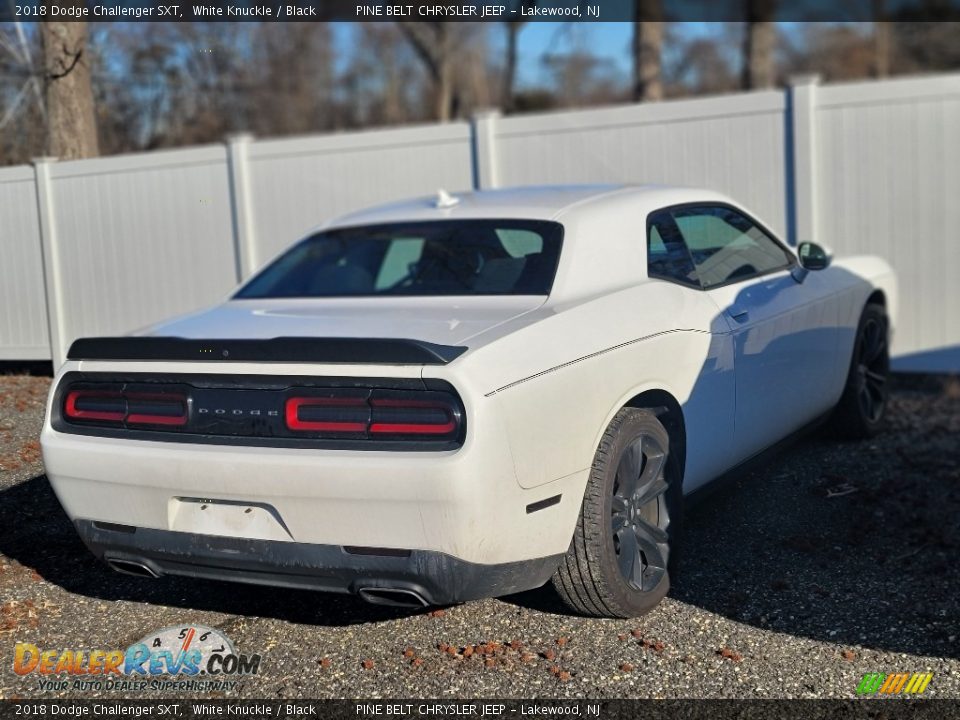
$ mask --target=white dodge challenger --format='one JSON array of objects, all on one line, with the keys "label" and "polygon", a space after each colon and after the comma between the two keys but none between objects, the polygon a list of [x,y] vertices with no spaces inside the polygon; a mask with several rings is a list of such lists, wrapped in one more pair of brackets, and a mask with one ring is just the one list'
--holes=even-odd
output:
[{"label": "white dodge challenger", "polygon": [[684,497],[739,469],[784,439],[825,418],[847,438],[875,433],[886,411],[889,333],[897,299],[895,279],[886,262],[869,256],[834,260],[817,244],[801,243],[796,253],[737,203],[715,192],[675,188],[591,186],[519,189],[436,196],[374,208],[332,221],[278,257],[219,306],[157,325],[130,336],[75,341],[51,391],[41,445],[50,483],[86,545],[116,570],[146,576],[180,575],[357,594],[370,602],[406,605],[446,604],[531,589],[550,581],[571,609],[588,615],[630,617],[651,610],[668,591]]}]

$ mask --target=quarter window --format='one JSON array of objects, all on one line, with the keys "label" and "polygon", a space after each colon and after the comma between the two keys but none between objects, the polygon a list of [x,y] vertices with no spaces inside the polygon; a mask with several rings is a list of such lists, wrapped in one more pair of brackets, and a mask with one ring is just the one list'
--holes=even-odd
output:
[{"label": "quarter window", "polygon": [[775,241],[744,215],[727,206],[698,206],[673,209],[671,213],[688,248],[699,279],[705,289],[787,268],[792,264],[791,256]]},{"label": "quarter window", "polygon": [[651,215],[648,221],[647,252],[648,266],[648,276],[692,286],[699,287],[697,272],[676,222],[668,211],[660,211]]}]

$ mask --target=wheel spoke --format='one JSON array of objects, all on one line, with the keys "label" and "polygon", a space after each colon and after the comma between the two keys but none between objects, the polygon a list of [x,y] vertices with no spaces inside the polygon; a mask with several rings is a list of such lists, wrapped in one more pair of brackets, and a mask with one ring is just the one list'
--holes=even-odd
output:
[{"label": "wheel spoke", "polygon": [[858,394],[858,400],[862,411],[865,417],[869,418],[873,418],[872,410],[873,401],[866,383],[863,383],[859,389]]},{"label": "wheel spoke", "polygon": [[642,590],[649,591],[655,588],[660,582],[665,573],[665,568],[652,566],[647,566],[644,570],[641,577],[641,581],[639,584]]},{"label": "wheel spoke", "polygon": [[863,337],[863,347],[861,353],[861,357],[865,364],[872,365],[882,356],[886,346],[885,334],[884,330],[878,322],[869,322],[864,326]]},{"label": "wheel spoke", "polygon": [[617,470],[617,478],[619,485],[618,495],[625,498],[630,498],[636,491],[642,468],[643,459],[642,452],[642,437],[636,440],[625,449]]},{"label": "wheel spoke", "polygon": [[665,543],[669,541],[669,536],[665,530],[642,519],[638,519],[635,530],[638,537],[638,542],[642,543],[641,538],[645,538],[652,543]]},{"label": "wheel spoke", "polygon": [[874,370],[869,370],[869,369],[865,371],[865,376],[869,384],[871,381],[874,385],[881,386],[885,384],[888,378],[883,374]]},{"label": "wheel spoke", "polygon": [[629,519],[625,513],[615,513],[612,517],[611,523],[613,534],[616,535],[629,525]]},{"label": "wheel spoke", "polygon": [[617,559],[621,574],[625,578],[629,580],[633,580],[639,560],[639,550],[636,536],[631,528],[626,528],[617,535],[619,542],[619,554]]},{"label": "wheel spoke", "polygon": [[871,365],[881,358],[885,349],[885,343],[881,340],[871,347],[871,348],[865,359],[867,363]]},{"label": "wheel spoke", "polygon": [[650,447],[645,454],[645,461],[643,467],[643,471],[640,477],[639,489],[645,492],[645,487],[659,478],[662,474],[666,459],[666,455],[661,449]]},{"label": "wheel spoke", "polygon": [[638,498],[634,501],[638,507],[642,507],[655,499],[667,491],[669,485],[661,477],[643,488]]},{"label": "wheel spoke", "polygon": [[643,571],[639,577],[634,577],[634,581],[639,587],[643,588],[643,574],[657,575],[659,570],[661,573],[666,567],[666,559],[658,544],[638,529],[636,535],[638,547],[646,562],[637,564],[642,566],[642,568],[635,568],[635,572],[639,569]]},{"label": "wheel spoke", "polygon": [[868,382],[867,385],[867,392],[870,398],[870,409],[872,414],[869,417],[871,421],[876,421],[880,416],[885,401],[882,388]]}]

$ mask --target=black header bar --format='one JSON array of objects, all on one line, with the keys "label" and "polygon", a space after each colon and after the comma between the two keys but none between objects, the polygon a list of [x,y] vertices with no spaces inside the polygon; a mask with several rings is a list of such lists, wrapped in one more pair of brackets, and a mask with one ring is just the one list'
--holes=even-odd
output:
[{"label": "black header bar", "polygon": [[[522,21],[539,22],[627,22],[635,20],[635,0],[429,0],[204,0],[188,3],[183,0],[37,0],[22,2],[0,3],[0,21],[62,21],[67,20],[164,22],[195,21],[224,22],[266,21],[349,21],[372,22],[415,21],[486,22]],[[784,0],[775,4],[775,20],[782,22],[854,21],[960,21],[960,0],[829,0]],[[745,21],[750,3],[740,0],[664,0],[664,20],[685,22]]]},{"label": "black header bar", "polygon": [[[94,700],[64,700],[58,699],[0,700],[0,720],[28,717],[101,718],[173,718],[178,719],[239,717],[263,719],[290,718],[316,718],[326,720],[408,720],[413,718],[435,720],[541,720],[554,717],[581,720],[749,720],[875,720],[950,720],[960,717],[960,700],[891,698],[885,701],[860,699],[840,700],[562,700],[435,699],[371,700],[237,700],[189,699],[129,700],[108,698]],[[180,682],[200,684],[199,679]]]}]

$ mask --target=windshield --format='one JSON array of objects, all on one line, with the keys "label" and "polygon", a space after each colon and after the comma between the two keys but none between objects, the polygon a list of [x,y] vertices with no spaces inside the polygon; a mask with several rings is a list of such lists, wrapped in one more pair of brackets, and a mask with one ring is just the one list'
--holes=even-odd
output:
[{"label": "windshield", "polygon": [[308,297],[503,295],[549,295],[560,255],[562,226],[554,222],[523,220],[446,220],[343,228],[321,232],[300,242],[264,269],[235,295],[236,299]]}]

